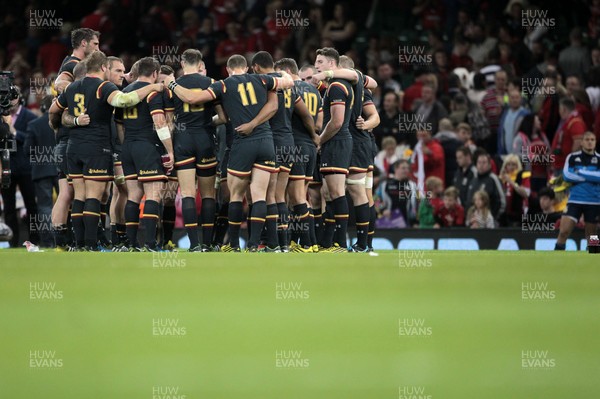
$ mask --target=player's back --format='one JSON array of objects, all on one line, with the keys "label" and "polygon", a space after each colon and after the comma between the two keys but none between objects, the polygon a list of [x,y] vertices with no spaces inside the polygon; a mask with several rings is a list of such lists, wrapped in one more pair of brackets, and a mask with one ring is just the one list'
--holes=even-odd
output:
[{"label": "player's back", "polygon": [[[291,121],[295,103],[298,97],[297,93],[290,88],[290,89],[277,90],[278,102],[278,110],[269,121],[269,123],[275,139],[287,137],[291,137],[292,133],[292,123]],[[279,72],[272,72],[267,74],[268,75],[277,78],[282,76]]]},{"label": "player's back", "polygon": [[[250,122],[256,117],[267,102],[267,92],[276,85],[274,79],[267,75],[260,75],[242,74],[240,75],[233,75],[223,80],[213,83],[210,90],[214,97],[219,97],[231,123],[234,128]],[[243,136],[236,133],[233,140],[251,140],[265,137],[272,134],[268,121],[257,126],[254,130],[251,135]]]},{"label": "player's back", "polygon": [[112,92],[118,90],[114,84],[96,77],[86,77],[78,81],[71,83],[66,89],[63,95],[68,103],[69,113],[76,117],[85,113],[90,116],[90,124],[86,126],[79,126],[73,127],[70,131],[70,139],[73,144],[83,143],[89,143],[104,146],[109,145],[110,141],[110,125],[113,113],[113,107],[106,101]]},{"label": "player's back", "polygon": [[[297,80],[293,89],[299,97],[301,97],[307,108],[315,123],[317,122],[319,112],[322,112],[322,101],[320,93],[316,87],[304,81]],[[312,132],[307,132],[306,128],[301,118],[295,112],[292,116],[292,126],[294,138],[296,141],[312,142],[310,134]]]},{"label": "player's back", "polygon": [[365,141],[369,139],[368,133],[356,127],[356,122],[358,118],[362,115],[362,109],[364,102],[364,97],[365,91],[364,87],[365,79],[364,75],[359,71],[355,70],[358,76],[358,80],[356,84],[352,85],[354,93],[354,100],[352,108],[352,114],[351,119],[349,124],[349,128],[352,135],[353,139]]},{"label": "player's back", "polygon": [[[197,105],[185,103],[178,96],[173,96],[175,112],[176,128],[181,131],[192,134],[203,133],[215,134],[215,129],[212,125],[212,118],[214,114],[214,103],[212,102]],[[207,90],[215,80],[197,73],[183,75],[177,79],[177,83],[183,87],[197,91]]]},{"label": "player's back", "polygon": [[[125,130],[125,142],[138,141],[147,141],[159,143],[159,140],[154,130],[154,125],[152,117],[152,113],[164,112],[162,108],[162,95],[155,91],[150,93],[147,97],[136,105],[132,107],[121,109],[116,109],[115,114],[115,119],[120,123],[122,123]],[[136,81],[126,87],[123,91],[128,93],[136,90],[151,84],[147,82]]]},{"label": "player's back", "polygon": [[349,125],[352,115],[352,111],[354,99],[354,93],[351,85],[348,81],[341,79],[333,79],[330,83],[323,98],[324,126],[331,120],[331,106],[342,105],[345,107],[345,111],[343,123],[341,127],[331,140],[340,140],[347,139],[352,137],[349,129]]},{"label": "player's back", "polygon": [[68,75],[74,80],[74,75],[73,71],[75,67],[75,66],[82,60],[77,57],[72,55],[67,55],[63,61],[59,70],[59,75],[64,72]]}]

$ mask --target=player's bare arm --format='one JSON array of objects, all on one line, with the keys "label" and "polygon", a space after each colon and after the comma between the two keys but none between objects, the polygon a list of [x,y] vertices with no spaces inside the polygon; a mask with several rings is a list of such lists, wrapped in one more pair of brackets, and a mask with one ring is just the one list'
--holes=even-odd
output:
[{"label": "player's bare arm", "polygon": [[62,72],[56,79],[54,83],[54,86],[56,90],[59,94],[62,93],[67,86],[74,81],[72,75],[66,72]]},{"label": "player's bare arm", "polygon": [[162,92],[165,85],[158,83],[154,84],[150,84],[128,93],[125,93],[120,91],[116,91],[110,94],[107,100],[108,103],[113,106],[119,108],[126,108],[131,107],[138,104],[142,100],[147,97],[152,91]]},{"label": "player's bare arm", "polygon": [[311,132],[311,138],[314,142],[315,136],[318,137],[315,131],[315,124],[313,118],[301,97],[299,97],[296,103],[294,108],[294,112],[300,117],[304,125],[308,132]]},{"label": "player's bare arm", "polygon": [[241,125],[235,128],[236,132],[241,135],[250,135],[255,128],[261,124],[266,122],[273,117],[277,111],[278,107],[278,102],[277,93],[273,91],[268,91],[267,103],[263,107],[257,116],[251,121],[247,123]]},{"label": "player's bare arm", "polygon": [[48,112],[49,120],[49,124],[52,129],[56,132],[58,129],[60,124],[61,116],[63,111],[58,105],[56,99],[54,99],[50,107]]},{"label": "player's bare arm", "polygon": [[84,113],[77,116],[76,117],[70,114],[69,114],[68,110],[64,110],[62,114],[61,121],[62,125],[69,128],[80,126],[85,126],[89,125],[90,121],[90,117],[88,114]]},{"label": "player's bare arm", "polygon": [[376,108],[373,103],[363,105],[363,114],[366,118],[365,120],[362,116],[357,119],[356,124],[357,128],[368,131],[376,127],[380,124],[380,118]]},{"label": "player's bare arm", "polygon": [[[316,84],[323,81],[333,79],[343,79],[355,84],[358,82],[358,73],[354,69],[340,68],[335,70],[327,70],[313,75],[312,78],[313,83]],[[376,88],[377,84],[376,80],[371,77],[367,75],[364,75],[365,79],[364,87],[372,90]]]},{"label": "player's bare arm", "polygon": [[334,135],[338,133],[342,126],[344,121],[345,111],[345,106],[342,104],[331,105],[331,119],[325,127],[323,131],[320,136],[320,143],[321,145],[331,139]]},{"label": "player's bare arm", "polygon": [[157,134],[159,138],[165,147],[170,158],[170,160],[164,164],[165,168],[170,169],[173,167],[174,160],[172,138],[164,113],[160,112],[152,114],[152,119],[156,129]]},{"label": "player's bare arm", "polygon": [[212,121],[212,126],[216,126],[227,123],[227,116],[222,106],[223,105],[216,105],[215,107],[216,115],[213,116]]}]

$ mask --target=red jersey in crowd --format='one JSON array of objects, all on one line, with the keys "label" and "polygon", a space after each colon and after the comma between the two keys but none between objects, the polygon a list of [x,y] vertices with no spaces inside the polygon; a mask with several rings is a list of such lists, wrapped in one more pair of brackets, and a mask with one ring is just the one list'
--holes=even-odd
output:
[{"label": "red jersey in crowd", "polygon": [[447,208],[442,201],[442,206],[435,208],[434,206],[434,216],[437,222],[443,227],[447,227],[464,226],[465,220],[464,208],[460,204],[456,203],[453,208]]},{"label": "red jersey in crowd", "polygon": [[552,147],[555,157],[554,156],[553,168],[555,171],[562,170],[567,156],[569,154],[573,151],[572,147],[574,142],[577,138],[581,138],[586,131],[586,127],[585,123],[578,113],[577,111],[573,111],[559,128],[556,133],[553,139]]}]

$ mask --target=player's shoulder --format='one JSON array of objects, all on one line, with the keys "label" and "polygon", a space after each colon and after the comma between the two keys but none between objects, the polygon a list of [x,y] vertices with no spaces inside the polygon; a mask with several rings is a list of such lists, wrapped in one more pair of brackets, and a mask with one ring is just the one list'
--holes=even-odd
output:
[{"label": "player's shoulder", "polygon": [[347,81],[343,79],[333,79],[330,83],[327,89],[327,92],[336,91],[340,91],[344,92],[345,95],[349,95],[351,93],[352,89],[350,82]]}]

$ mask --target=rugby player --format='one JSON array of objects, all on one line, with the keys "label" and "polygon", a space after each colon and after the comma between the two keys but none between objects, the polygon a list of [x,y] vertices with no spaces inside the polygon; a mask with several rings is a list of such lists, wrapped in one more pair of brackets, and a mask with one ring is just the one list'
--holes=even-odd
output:
[{"label": "rugby player", "polygon": [[276,172],[274,147],[272,133],[266,121],[277,111],[277,89],[285,89],[293,87],[293,80],[286,74],[280,78],[264,75],[249,75],[246,59],[242,56],[235,54],[228,59],[227,70],[230,76],[224,80],[213,83],[207,90],[198,92],[179,86],[170,76],[164,80],[178,97],[188,104],[202,104],[217,99],[221,100],[224,109],[233,126],[235,133],[228,163],[228,176],[227,180],[230,193],[229,216],[229,228],[230,244],[221,249],[226,252],[231,251],[240,252],[239,232],[243,216],[243,208],[242,203],[246,190],[249,185],[253,203],[251,218],[252,230],[248,243],[247,250],[251,252],[258,252],[258,243],[267,212],[266,205],[266,192],[271,174]]},{"label": "rugby player", "polygon": [[90,54],[99,49],[99,39],[100,33],[96,31],[86,28],[82,28],[71,31],[71,42],[73,49],[73,53],[64,59],[54,84],[55,89],[59,94],[63,92],[67,85],[71,83],[75,80],[73,70],[76,65]]},{"label": "rugby player", "polygon": [[[95,51],[85,59],[87,70],[86,77],[69,85],[53,104],[50,110],[50,123],[53,128],[58,128],[58,120],[64,109],[68,109],[74,125],[69,134],[71,142],[67,150],[69,176],[73,179],[74,197],[72,212],[73,226],[77,242],[84,240],[83,250],[97,250],[97,228],[100,217],[100,201],[107,181],[112,180],[112,152],[110,148],[110,126],[114,107],[130,107],[138,103],[153,91],[162,91],[163,86],[158,84],[149,85],[129,93],[123,93],[112,83],[107,81],[108,63],[107,56],[103,52]],[[80,126],[79,118],[82,114],[90,116],[90,123],[86,126]]]},{"label": "rugby player", "polygon": [[563,169],[563,177],[565,181],[571,183],[569,198],[563,215],[560,221],[560,229],[557,241],[555,245],[555,250],[565,250],[567,240],[582,215],[585,225],[586,238],[596,234],[600,213],[600,154],[595,151],[596,145],[596,138],[594,133],[589,131],[584,133],[581,145],[582,149],[567,155]]},{"label": "rugby player", "polygon": [[321,128],[323,119],[321,96],[317,89],[309,83],[304,81],[300,78],[296,61],[290,58],[285,58],[275,62],[275,69],[279,71],[285,71],[293,78],[295,86],[294,90],[302,100],[314,124],[314,128],[308,128],[298,113],[292,114],[292,124],[294,144],[299,151],[294,151],[300,158],[294,162],[289,176],[288,193],[296,227],[293,231],[291,251],[305,253],[314,252],[317,243],[315,235],[314,216],[307,202],[307,196],[308,184],[313,178],[315,170],[317,150],[319,143],[319,132]]}]

